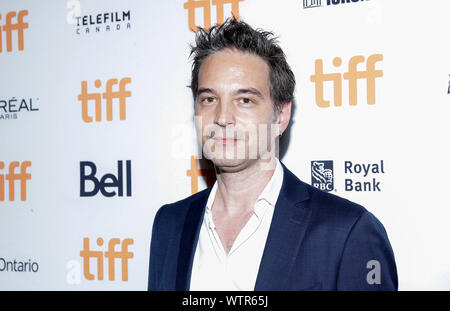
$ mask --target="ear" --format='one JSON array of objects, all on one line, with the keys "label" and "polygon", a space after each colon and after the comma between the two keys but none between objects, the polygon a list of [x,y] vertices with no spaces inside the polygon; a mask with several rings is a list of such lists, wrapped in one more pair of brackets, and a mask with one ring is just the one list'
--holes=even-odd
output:
[{"label": "ear", "polygon": [[281,107],[276,120],[276,124],[279,124],[279,135],[282,135],[287,128],[288,127],[291,116],[291,110],[292,102],[290,101],[288,102],[284,102]]}]

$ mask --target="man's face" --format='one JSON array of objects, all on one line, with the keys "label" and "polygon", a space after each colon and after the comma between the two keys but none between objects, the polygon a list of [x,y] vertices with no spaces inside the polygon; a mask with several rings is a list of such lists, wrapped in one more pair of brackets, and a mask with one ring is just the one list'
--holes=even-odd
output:
[{"label": "man's face", "polygon": [[247,166],[250,162],[266,158],[270,149],[274,147],[275,137],[279,134],[277,126],[278,119],[275,115],[269,87],[269,67],[263,59],[253,54],[228,49],[216,53],[205,59],[200,69],[198,90],[195,105],[196,126],[198,134],[202,133],[202,143],[204,155],[220,168],[230,170],[237,169]]}]

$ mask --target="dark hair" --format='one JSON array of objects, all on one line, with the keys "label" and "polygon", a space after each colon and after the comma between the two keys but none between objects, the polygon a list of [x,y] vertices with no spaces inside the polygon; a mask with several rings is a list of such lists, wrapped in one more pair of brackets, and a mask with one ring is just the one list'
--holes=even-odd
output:
[{"label": "dark hair", "polygon": [[191,84],[190,86],[195,101],[197,96],[200,68],[203,62],[208,56],[225,49],[235,49],[239,51],[251,53],[259,56],[266,61],[269,67],[269,85],[271,97],[274,104],[274,110],[278,113],[283,103],[294,100],[295,77],[286,60],[286,56],[278,44],[277,39],[272,32],[265,31],[261,29],[254,29],[245,22],[236,20],[233,16],[233,18],[229,18],[221,25],[216,25],[207,30],[200,28],[195,37],[195,45],[191,45],[191,51],[190,56],[193,57]]}]

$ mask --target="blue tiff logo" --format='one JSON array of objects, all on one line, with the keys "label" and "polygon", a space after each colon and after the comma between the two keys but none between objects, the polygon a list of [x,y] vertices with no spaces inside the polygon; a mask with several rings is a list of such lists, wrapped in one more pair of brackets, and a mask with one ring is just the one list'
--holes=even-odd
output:
[{"label": "blue tiff logo", "polygon": [[333,164],[333,160],[327,160],[323,161],[311,161],[311,184],[316,188],[326,191],[332,191],[334,188],[334,181]]}]

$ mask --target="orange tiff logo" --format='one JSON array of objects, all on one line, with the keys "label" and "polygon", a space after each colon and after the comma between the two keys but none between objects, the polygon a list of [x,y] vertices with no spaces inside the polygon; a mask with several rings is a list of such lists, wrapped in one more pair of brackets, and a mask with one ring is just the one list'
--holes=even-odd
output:
[{"label": "orange tiff logo", "polygon": [[[348,81],[349,105],[353,106],[357,105],[358,92],[357,91],[357,81],[360,79],[366,80],[367,90],[367,105],[373,105],[376,103],[375,98],[375,79],[383,76],[383,70],[379,70],[375,69],[375,64],[383,60],[383,54],[373,54],[367,58],[365,70],[358,70],[358,64],[365,62],[365,57],[360,55],[350,58],[348,65],[348,71],[343,74],[343,79]],[[315,59],[315,74],[310,77],[310,81],[315,83],[315,97],[317,106],[327,108],[325,107],[330,107],[330,101],[324,99],[324,82],[333,82],[334,106],[342,106],[342,73],[328,73],[324,74],[323,69],[323,59]],[[334,67],[340,67],[342,63],[342,59],[339,57],[335,57],[332,62]]]},{"label": "orange tiff logo", "polygon": [[214,182],[215,178],[214,168],[213,167],[212,168],[210,163],[208,163],[209,165],[204,168],[200,168],[198,167],[199,161],[195,156],[191,156],[190,163],[190,168],[186,173],[187,176],[191,177],[191,194],[196,194],[199,190],[198,178],[200,177],[204,177],[207,187],[211,186]]},{"label": "orange tiff logo", "polygon": [[[82,110],[82,117],[83,121],[89,123],[93,121],[93,117],[88,114],[88,101],[94,101],[95,105],[95,121],[98,122],[102,121],[102,96],[106,103],[106,121],[112,121],[113,117],[113,99],[119,99],[119,116],[120,120],[126,120],[126,99],[131,96],[131,91],[126,90],[126,85],[131,83],[131,78],[127,77],[120,80],[114,78],[106,81],[106,91],[102,93],[98,92],[88,93],[87,81],[81,81],[81,92],[78,96],[78,100],[81,102]],[[99,89],[102,85],[101,81],[97,79],[94,83],[95,88]],[[113,91],[113,86],[118,85],[118,91]]]},{"label": "orange tiff logo", "polygon": [[[31,180],[31,174],[27,173],[27,168],[31,166],[31,161],[25,161],[21,163],[17,161],[14,161],[9,164],[9,172],[5,175],[0,173],[0,202],[5,200],[5,178],[8,182],[9,188],[9,201],[15,201],[15,181],[20,181],[20,201],[26,201],[26,190],[27,180]],[[5,168],[4,162],[0,161],[0,171]],[[16,173],[16,168],[20,168],[20,173]]]},{"label": "orange tiff logo", "polygon": [[[20,51],[24,50],[24,29],[28,29],[28,23],[24,23],[23,18],[28,15],[28,10],[22,10],[18,12],[18,14],[14,11],[8,12],[6,15],[5,24],[2,26],[0,26],[0,54],[2,51],[2,30],[6,35],[6,51],[11,53],[12,49],[12,32],[17,30],[18,44],[18,50]],[[3,16],[0,13],[0,22]],[[16,22],[13,22],[13,18],[16,18]]]},{"label": "orange tiff logo", "polygon": [[217,25],[223,24],[224,20],[224,4],[231,4],[231,11],[233,16],[238,20],[239,14],[239,2],[243,1],[245,0],[189,0],[184,3],[184,9],[188,10],[188,26],[191,31],[196,32],[199,30],[199,27],[195,25],[195,9],[199,8],[203,9],[203,16],[204,24],[203,28],[208,29],[211,27],[211,3],[216,6]]},{"label": "orange tiff logo", "polygon": [[[104,256],[108,261],[108,278],[111,282],[115,280],[115,259],[121,259],[122,281],[128,281],[128,260],[134,257],[134,253],[129,251],[128,247],[134,243],[133,239],[126,238],[121,243],[119,238],[112,238],[108,243],[108,249],[106,252],[100,251],[94,251],[90,250],[90,242],[89,238],[83,238],[83,249],[80,253],[80,255],[83,259],[83,263],[84,277],[88,280],[94,280],[96,276],[90,272],[90,259],[95,258],[97,262],[97,280],[103,280],[104,276]],[[98,246],[103,246],[104,242],[102,238],[98,238],[96,242]],[[121,245],[121,251],[116,251],[116,245]]]}]

